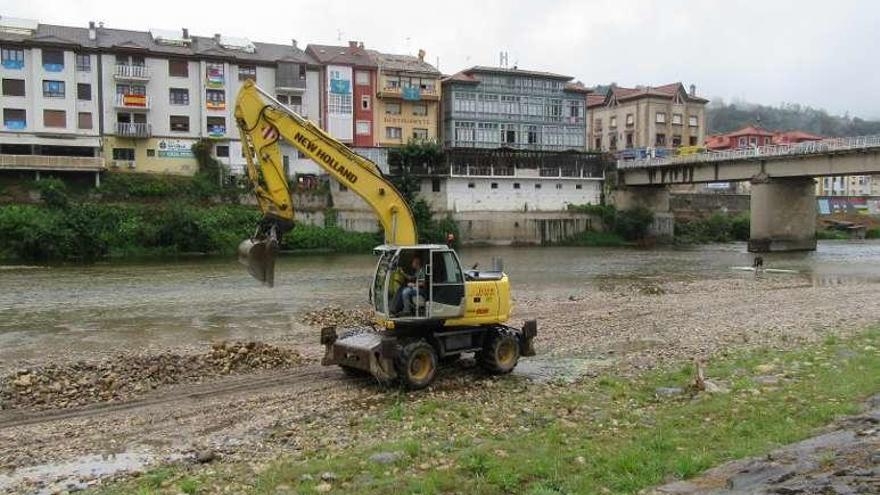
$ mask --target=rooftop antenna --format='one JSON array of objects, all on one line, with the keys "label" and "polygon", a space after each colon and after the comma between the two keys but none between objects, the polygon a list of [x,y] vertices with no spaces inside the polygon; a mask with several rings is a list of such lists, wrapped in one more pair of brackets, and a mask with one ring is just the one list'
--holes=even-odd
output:
[{"label": "rooftop antenna", "polygon": [[439,72],[440,69],[440,59],[438,55],[436,58],[436,62],[435,67]]},{"label": "rooftop antenna", "polygon": [[342,40],[342,36],[344,33],[342,30],[338,29],[337,30],[337,41],[341,41]]},{"label": "rooftop antenna", "polygon": [[508,54],[506,51],[503,51],[499,52],[499,67],[503,68],[507,68],[508,66]]}]

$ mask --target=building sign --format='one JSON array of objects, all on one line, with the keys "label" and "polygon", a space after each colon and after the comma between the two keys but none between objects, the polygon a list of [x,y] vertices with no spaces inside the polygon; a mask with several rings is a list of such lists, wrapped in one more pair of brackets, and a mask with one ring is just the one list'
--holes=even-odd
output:
[{"label": "building sign", "polygon": [[175,159],[186,158],[193,158],[194,156],[191,147],[192,147],[192,143],[185,141],[169,139],[164,139],[159,141],[158,146],[158,157],[163,158],[171,158]]},{"label": "building sign", "polygon": [[384,116],[384,123],[387,125],[407,125],[420,126],[427,127],[432,126],[432,121],[428,118],[420,118],[396,116]]},{"label": "building sign", "polygon": [[407,87],[402,87],[402,99],[409,101],[417,101],[421,100],[421,95],[420,88],[412,86]]},{"label": "building sign", "polygon": [[730,183],[728,182],[716,182],[714,183],[709,183],[706,185],[707,189],[730,189]]}]

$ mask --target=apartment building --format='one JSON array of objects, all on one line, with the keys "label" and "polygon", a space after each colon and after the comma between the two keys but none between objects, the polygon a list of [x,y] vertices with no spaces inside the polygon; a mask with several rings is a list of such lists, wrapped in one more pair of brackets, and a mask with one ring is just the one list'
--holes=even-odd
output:
[{"label": "apartment building", "polygon": [[613,151],[642,148],[674,148],[682,146],[697,146],[702,144],[705,138],[705,106],[708,100],[697,96],[695,86],[691,84],[690,91],[686,91],[682,83],[678,82],[655,87],[643,86],[628,88],[613,86],[604,94],[589,95],[587,107],[591,126],[588,143],[589,149],[595,151]]},{"label": "apartment building", "polygon": [[322,125],[332,136],[344,143],[359,147],[371,147],[376,145],[373,107],[372,102],[376,92],[377,64],[362,42],[350,41],[347,46],[309,44],[305,52],[321,65],[320,80],[321,109],[326,118]]},{"label": "apartment building", "polygon": [[[400,146],[411,140],[437,140],[439,130],[438,125],[440,110],[441,73],[434,67],[425,61],[425,51],[420,49],[417,56],[387,54],[374,51],[370,52],[376,62],[378,70],[378,84],[375,101],[376,145],[384,147]],[[369,96],[363,96],[359,104],[365,109],[371,105]]]},{"label": "apartment building", "polygon": [[[3,89],[13,95],[3,99],[4,127],[0,137],[4,162],[33,163],[48,162],[44,155],[80,156],[91,152],[97,170],[105,168],[188,175],[198,170],[191,146],[201,138],[214,141],[213,154],[234,172],[241,173],[244,161],[233,119],[234,98],[243,81],[253,79],[265,90],[310,119],[321,121],[318,65],[294,41],[289,45],[267,44],[219,34],[209,37],[191,35],[187,29],[139,31],[113,29],[91,23],[88,28],[48,25],[30,21],[16,21],[13,27],[0,26],[0,48],[3,58]],[[283,145],[285,168],[292,167],[298,158],[297,152]],[[31,149],[21,148],[31,142]]]},{"label": "apartment building", "polygon": [[514,68],[497,68],[476,66],[445,78],[442,82],[441,139],[446,149],[447,163],[444,172],[422,175],[422,193],[436,210],[460,212],[506,211],[511,212],[564,211],[571,204],[600,203],[603,174],[600,158],[585,153],[586,121],[586,100],[589,90],[569,76]]}]

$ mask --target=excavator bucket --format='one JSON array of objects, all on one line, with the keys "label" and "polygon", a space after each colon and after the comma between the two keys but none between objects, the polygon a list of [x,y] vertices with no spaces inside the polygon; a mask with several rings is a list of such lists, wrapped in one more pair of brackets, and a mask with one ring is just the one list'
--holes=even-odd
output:
[{"label": "excavator bucket", "polygon": [[250,274],[256,279],[269,287],[274,287],[274,271],[275,259],[278,252],[278,244],[277,240],[271,238],[255,239],[247,239],[241,242],[238,248],[239,258],[239,262],[247,267]]}]

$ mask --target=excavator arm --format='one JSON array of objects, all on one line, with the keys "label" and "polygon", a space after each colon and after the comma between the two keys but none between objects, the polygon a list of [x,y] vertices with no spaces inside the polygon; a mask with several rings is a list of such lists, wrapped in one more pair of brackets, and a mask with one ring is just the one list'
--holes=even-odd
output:
[{"label": "excavator arm", "polygon": [[263,218],[252,238],[244,241],[239,248],[240,258],[255,278],[270,286],[274,284],[274,261],[282,235],[293,227],[294,217],[290,187],[284,171],[279,141],[284,140],[329,173],[332,177],[364,199],[376,214],[384,230],[386,244],[404,246],[417,244],[417,233],[413,216],[408,203],[391,182],[385,178],[377,165],[355,153],[321,129],[280,103],[250,80],[246,80],[238,94],[235,109],[235,118],[241,134],[242,149],[246,160],[247,174],[253,187]]}]

